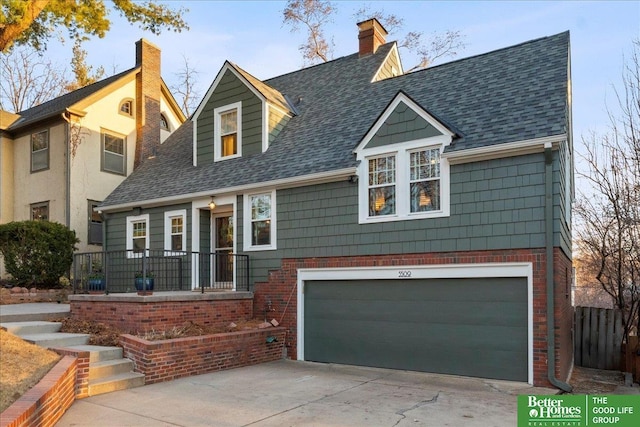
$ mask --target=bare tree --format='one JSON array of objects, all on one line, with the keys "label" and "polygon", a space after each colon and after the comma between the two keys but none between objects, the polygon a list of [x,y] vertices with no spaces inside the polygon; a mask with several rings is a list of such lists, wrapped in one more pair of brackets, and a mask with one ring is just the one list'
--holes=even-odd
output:
[{"label": "bare tree", "polygon": [[332,17],[336,12],[336,8],[330,1],[320,0],[289,0],[283,12],[283,23],[291,26],[291,32],[297,32],[301,26],[305,27],[307,31],[307,38],[306,42],[300,45],[299,49],[303,55],[305,62],[310,64],[319,61],[326,62],[331,59],[333,48],[333,41],[328,42],[323,32],[326,24],[332,22]]},{"label": "bare tree", "polygon": [[183,55],[184,65],[181,71],[174,74],[178,80],[175,84],[171,86],[171,90],[175,95],[179,97],[178,102],[186,116],[190,116],[193,111],[197,106],[200,95],[196,88],[199,72],[191,66],[187,57]]},{"label": "bare tree", "polygon": [[[418,56],[419,63],[408,70],[408,72],[427,67],[439,59],[447,57],[454,57],[465,47],[464,36],[458,31],[447,30],[444,34],[433,33],[427,38],[422,32],[414,31],[404,32],[404,19],[394,14],[387,14],[382,10],[372,11],[369,6],[363,6],[355,12],[354,17],[359,21],[372,18],[376,18],[383,25],[390,35],[399,35],[398,47]],[[300,45],[299,49],[302,53],[306,64],[318,62],[326,62],[332,58],[333,48],[333,41],[329,42],[324,32],[326,25],[332,22],[333,16],[338,11],[332,2],[324,0],[289,0],[283,12],[283,24],[291,26],[291,32],[296,32],[302,27],[306,28],[307,34],[307,41]]]},{"label": "bare tree", "polygon": [[34,50],[27,48],[16,48],[9,54],[0,54],[0,74],[2,78],[0,82],[0,108],[16,113],[40,104],[63,94],[69,82],[65,76],[65,70],[59,68],[48,59],[40,55]]},{"label": "bare tree", "polygon": [[622,90],[615,90],[619,111],[617,115],[609,111],[610,131],[604,135],[592,134],[582,137],[586,152],[582,157],[588,169],[577,174],[591,185],[592,192],[580,192],[576,205],[577,233],[577,244],[582,257],[590,261],[590,269],[594,278],[622,312],[626,338],[638,326],[640,305],[640,41],[634,41],[632,54],[623,71]]},{"label": "bare tree", "polygon": [[371,11],[370,7],[366,5],[357,10],[354,16],[357,20],[361,21],[366,19],[375,18],[382,24],[391,36],[396,35],[399,37],[398,42],[398,47],[414,54],[418,56],[418,64],[410,68],[407,72],[409,72],[428,67],[441,58],[457,56],[459,52],[465,48],[464,37],[459,31],[448,30],[443,34],[439,34],[434,32],[428,37],[424,36],[424,32],[412,31],[404,32],[404,19],[394,14],[384,12],[384,10]]}]

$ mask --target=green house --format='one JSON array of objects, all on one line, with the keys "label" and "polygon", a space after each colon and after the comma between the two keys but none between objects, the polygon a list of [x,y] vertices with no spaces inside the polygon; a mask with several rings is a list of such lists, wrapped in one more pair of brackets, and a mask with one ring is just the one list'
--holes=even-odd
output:
[{"label": "green house", "polygon": [[[396,42],[387,42],[385,29],[375,19],[359,23],[359,52],[344,57],[262,81],[231,62],[224,63],[193,116],[157,148],[157,152],[105,199],[100,208],[105,216],[105,251],[126,251],[128,260],[149,256],[149,263],[172,262],[180,265],[180,289],[216,288],[253,291],[256,316],[264,310],[288,328],[287,355],[293,359],[392,368],[512,380],[562,388],[572,366],[571,249],[571,205],[573,193],[569,33],[563,33],[417,71],[404,73]],[[156,269],[156,291],[161,281],[160,269]]]}]

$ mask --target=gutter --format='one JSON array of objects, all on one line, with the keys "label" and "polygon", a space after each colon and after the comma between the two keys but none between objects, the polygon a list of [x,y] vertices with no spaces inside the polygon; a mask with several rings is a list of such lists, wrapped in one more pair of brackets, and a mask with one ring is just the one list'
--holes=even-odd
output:
[{"label": "gutter", "polygon": [[555,287],[554,278],[553,243],[553,166],[552,143],[548,142],[544,144],[545,166],[545,234],[546,256],[546,281],[547,303],[547,357],[548,379],[551,384],[565,392],[571,392],[573,387],[555,377],[555,368],[556,364],[555,355],[555,321],[554,314],[555,310],[554,291]]},{"label": "gutter", "polygon": [[71,199],[70,201],[71,193],[70,191],[71,181],[70,175],[71,171],[70,145],[69,136],[69,130],[70,120],[67,116],[67,111],[65,110],[61,115],[63,120],[65,121],[65,137],[64,139],[66,143],[65,151],[66,161],[66,170],[65,174],[66,186],[65,209],[65,218],[66,226],[70,229],[70,219]]}]

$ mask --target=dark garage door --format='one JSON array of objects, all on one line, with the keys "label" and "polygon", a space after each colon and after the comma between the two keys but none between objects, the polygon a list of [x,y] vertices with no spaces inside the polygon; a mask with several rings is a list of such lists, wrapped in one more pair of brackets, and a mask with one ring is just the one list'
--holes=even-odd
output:
[{"label": "dark garage door", "polygon": [[390,280],[306,281],[304,289],[304,360],[337,363],[522,381],[527,381],[527,278],[466,278],[462,279],[420,279]]}]

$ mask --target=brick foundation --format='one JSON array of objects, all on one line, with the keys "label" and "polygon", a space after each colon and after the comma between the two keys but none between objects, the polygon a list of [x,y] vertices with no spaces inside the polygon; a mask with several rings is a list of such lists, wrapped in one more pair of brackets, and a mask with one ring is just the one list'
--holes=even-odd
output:
[{"label": "brick foundation", "polygon": [[54,426],[72,404],[75,399],[76,360],[66,355],[43,377],[41,381],[28,391],[8,408],[4,410],[0,416],[0,427],[39,426]]},{"label": "brick foundation", "polygon": [[249,292],[230,292],[226,293],[199,294],[193,293],[182,295],[175,293],[158,294],[150,296],[140,296],[128,294],[96,295],[77,295],[69,296],[71,317],[75,319],[89,319],[112,326],[123,332],[134,334],[155,330],[164,330],[181,326],[190,321],[198,324],[216,327],[227,326],[231,321],[248,320],[253,319],[253,294]]},{"label": "brick foundation", "polygon": [[[173,380],[178,378],[267,362],[282,359],[286,333],[283,327],[263,329],[174,339],[158,341],[149,341],[130,335],[121,335],[121,344],[124,349],[124,356],[132,360],[136,371],[145,374],[145,384],[149,384]],[[267,344],[267,337],[275,337],[276,341]]]},{"label": "brick foundation", "polygon": [[[274,312],[269,316],[281,320],[281,326],[287,329],[287,351],[290,358],[297,359],[297,270],[304,268],[331,268],[430,265],[527,262],[533,265],[533,368],[534,384],[538,386],[550,386],[547,377],[546,269],[546,258],[544,248],[532,249],[413,254],[293,259],[282,259],[281,269],[269,272],[268,282],[255,283],[254,313],[263,313],[267,302],[271,301]],[[565,270],[570,274],[571,262],[559,249],[555,249],[556,313],[556,373],[558,379],[566,379],[571,365],[572,357],[572,311],[570,299],[565,297]]]}]

